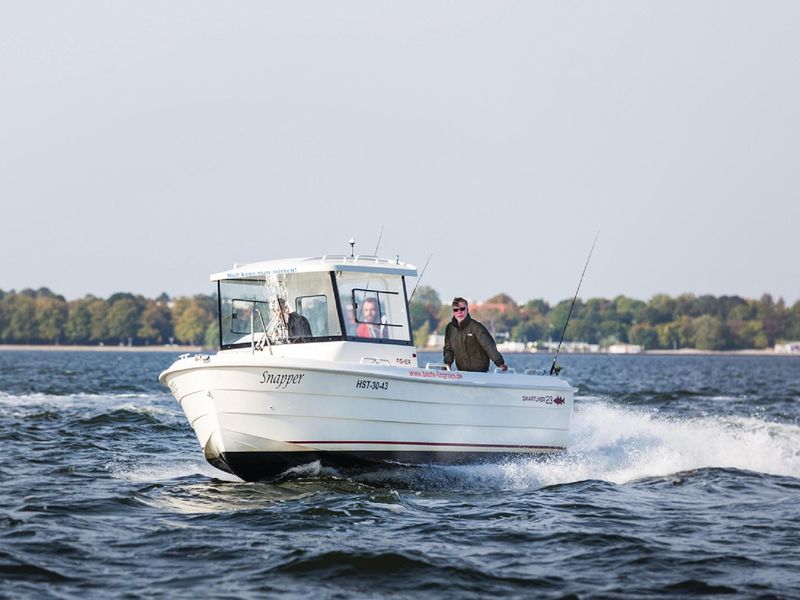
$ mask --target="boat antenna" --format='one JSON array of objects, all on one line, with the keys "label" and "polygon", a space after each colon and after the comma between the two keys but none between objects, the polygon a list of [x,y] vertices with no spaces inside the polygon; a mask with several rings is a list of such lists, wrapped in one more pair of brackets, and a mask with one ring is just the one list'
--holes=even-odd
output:
[{"label": "boat antenna", "polygon": [[374,256],[378,256],[378,251],[384,229],[384,226],[382,225],[374,254]]},{"label": "boat antenna", "polygon": [[556,362],[572,312],[587,268],[599,235],[599,230],[598,230],[588,256],[581,276],[574,296],[570,307],[568,315],[563,327],[560,338],[550,371],[549,375],[558,374],[561,369]]},{"label": "boat antenna", "polygon": [[409,304],[413,299],[413,297],[419,284],[422,279],[430,261],[432,257],[432,252],[428,258],[424,267],[410,296],[409,299]]},{"label": "boat antenna", "polygon": [[354,247],[356,242],[354,238],[351,237],[348,243],[349,243],[351,250],[351,256],[349,257],[353,258],[354,256]]}]

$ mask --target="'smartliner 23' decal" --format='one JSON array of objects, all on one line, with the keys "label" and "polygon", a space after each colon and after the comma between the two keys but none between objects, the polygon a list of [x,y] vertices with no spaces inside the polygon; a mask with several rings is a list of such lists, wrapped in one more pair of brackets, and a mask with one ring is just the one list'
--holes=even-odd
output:
[{"label": "'smartliner 23' decal", "polygon": [[539,403],[561,405],[565,404],[565,400],[563,397],[559,396],[554,397],[550,395],[534,396],[523,395],[522,400],[526,402],[535,402]]}]

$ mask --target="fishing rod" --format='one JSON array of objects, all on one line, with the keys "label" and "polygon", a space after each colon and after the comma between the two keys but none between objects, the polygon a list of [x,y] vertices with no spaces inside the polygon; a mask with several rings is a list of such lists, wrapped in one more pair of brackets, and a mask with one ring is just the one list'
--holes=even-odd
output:
[{"label": "fishing rod", "polygon": [[560,339],[553,360],[550,370],[549,375],[557,374],[560,372],[561,368],[557,366],[556,362],[571,315],[587,268],[599,235],[599,230],[598,230],[588,256],[581,276],[574,296],[570,308],[568,315],[561,333]]},{"label": "fishing rod", "polygon": [[428,258],[424,267],[413,290],[409,298],[409,303],[411,302],[418,286],[423,277],[425,272],[432,257],[432,253],[431,253]]}]

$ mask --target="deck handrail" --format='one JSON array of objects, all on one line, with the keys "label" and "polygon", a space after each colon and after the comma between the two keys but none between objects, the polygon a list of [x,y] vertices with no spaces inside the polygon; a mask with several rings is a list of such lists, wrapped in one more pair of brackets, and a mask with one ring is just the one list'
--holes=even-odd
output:
[{"label": "deck handrail", "polygon": [[450,365],[444,363],[440,363],[430,362],[426,364],[425,369],[434,370],[447,370],[447,371],[451,370]]},{"label": "deck handrail", "polygon": [[391,365],[390,361],[388,359],[376,357],[363,356],[360,361],[361,364],[374,364],[378,365],[382,364]]}]

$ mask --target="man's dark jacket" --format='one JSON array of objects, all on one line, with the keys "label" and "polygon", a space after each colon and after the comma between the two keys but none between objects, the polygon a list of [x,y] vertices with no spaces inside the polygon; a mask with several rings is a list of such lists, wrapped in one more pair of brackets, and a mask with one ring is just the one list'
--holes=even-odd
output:
[{"label": "man's dark jacket", "polygon": [[452,365],[454,359],[459,371],[488,371],[490,357],[498,367],[504,363],[504,359],[498,351],[494,340],[486,328],[480,322],[473,320],[468,313],[460,325],[454,316],[446,328],[443,354],[445,364]]},{"label": "man's dark jacket", "polygon": [[296,312],[293,312],[289,314],[287,326],[288,339],[290,343],[303,342],[311,341],[313,336],[309,322],[304,316]]}]

